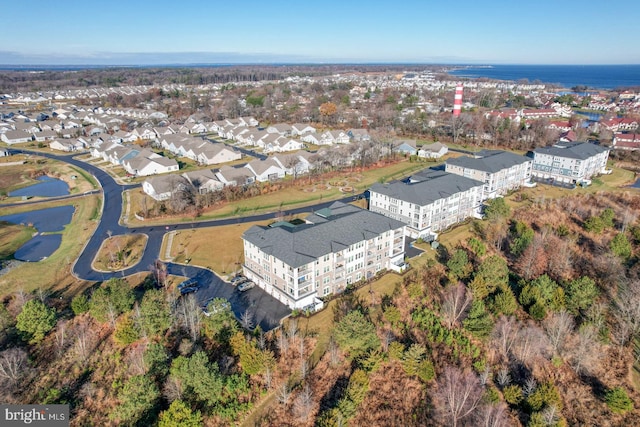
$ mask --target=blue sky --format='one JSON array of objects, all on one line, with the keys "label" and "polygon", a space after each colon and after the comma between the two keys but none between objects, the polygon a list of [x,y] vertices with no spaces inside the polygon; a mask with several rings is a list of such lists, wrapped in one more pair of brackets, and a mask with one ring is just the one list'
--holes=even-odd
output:
[{"label": "blue sky", "polygon": [[637,32],[637,18],[640,14],[640,1],[625,0],[609,3],[568,0],[556,1],[518,2],[498,0],[487,2],[461,0],[455,1],[296,1],[165,1],[112,0],[108,2],[28,0],[24,2],[10,1],[2,5],[3,24],[0,28],[0,64],[53,64],[146,65],[177,63],[362,62],[534,64],[640,64],[640,45]]}]

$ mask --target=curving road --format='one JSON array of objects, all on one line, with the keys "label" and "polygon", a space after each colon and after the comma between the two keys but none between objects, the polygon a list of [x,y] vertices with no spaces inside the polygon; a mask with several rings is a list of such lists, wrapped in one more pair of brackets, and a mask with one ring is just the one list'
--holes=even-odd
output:
[{"label": "curving road", "polygon": [[[164,235],[169,231],[218,226],[272,219],[275,213],[268,213],[243,217],[175,224],[134,227],[128,227],[120,224],[123,201],[122,194],[124,190],[140,185],[120,185],[109,174],[97,167],[72,157],[75,154],[61,155],[24,150],[10,150],[15,153],[23,153],[41,156],[69,163],[92,174],[102,187],[103,197],[103,209],[99,224],[72,267],[72,274],[80,279],[90,281],[104,281],[114,277],[122,277],[142,272],[148,272],[156,260],[160,258],[160,251]],[[169,273],[182,276],[197,278],[200,288],[195,294],[199,303],[203,303],[210,298],[219,297],[229,300],[235,315],[239,318],[247,313],[251,315],[254,325],[260,325],[263,330],[269,330],[277,327],[282,319],[290,313],[290,309],[257,286],[243,293],[236,291],[235,287],[224,281],[211,271],[197,266],[166,263]],[[131,233],[139,233],[147,235],[148,241],[140,262],[126,270],[115,272],[102,272],[92,269],[92,263],[103,241],[109,237]],[[309,206],[284,211],[283,215],[296,214],[326,208],[337,200],[333,200]],[[353,195],[340,200],[346,202],[352,201]]]}]

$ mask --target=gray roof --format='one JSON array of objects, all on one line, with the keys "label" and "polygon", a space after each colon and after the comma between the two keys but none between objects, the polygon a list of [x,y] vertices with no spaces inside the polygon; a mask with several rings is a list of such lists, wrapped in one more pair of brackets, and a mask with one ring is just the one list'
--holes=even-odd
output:
[{"label": "gray roof", "polygon": [[447,160],[446,163],[455,166],[486,172],[495,173],[505,169],[531,161],[531,159],[521,155],[505,151],[485,151],[482,157],[473,157],[463,156]]},{"label": "gray roof", "polygon": [[568,142],[564,143],[560,142],[553,146],[547,147],[535,148],[534,153],[544,154],[554,156],[584,160],[609,150],[609,148],[597,145],[587,142]]},{"label": "gray roof", "polygon": [[253,226],[243,234],[243,239],[257,246],[264,252],[284,262],[293,268],[300,267],[316,260],[325,255],[343,250],[353,244],[376,237],[385,232],[403,227],[403,223],[376,213],[339,202],[336,202],[329,207],[330,212],[324,212],[325,216],[313,214],[306,219],[312,222],[294,227],[273,227]]},{"label": "gray roof", "polygon": [[482,182],[454,174],[432,169],[428,169],[410,177],[413,182],[407,183],[398,181],[384,184],[375,183],[369,190],[374,192],[421,206],[426,206],[437,200],[446,198],[454,194],[467,191],[475,187],[484,186]]}]

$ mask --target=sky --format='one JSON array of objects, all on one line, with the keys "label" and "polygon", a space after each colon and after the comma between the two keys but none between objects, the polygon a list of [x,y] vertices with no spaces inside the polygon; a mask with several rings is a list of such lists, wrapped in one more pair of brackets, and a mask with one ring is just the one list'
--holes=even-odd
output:
[{"label": "sky", "polygon": [[636,0],[619,0],[614,3],[568,0],[540,0],[533,2],[459,0],[455,1],[411,0],[382,1],[376,0],[272,1],[112,0],[105,2],[66,0],[59,2],[48,0],[6,1],[2,7],[3,22],[0,26],[0,65],[151,65],[225,63],[424,63],[451,64],[640,64],[640,45],[637,30],[640,2]]}]

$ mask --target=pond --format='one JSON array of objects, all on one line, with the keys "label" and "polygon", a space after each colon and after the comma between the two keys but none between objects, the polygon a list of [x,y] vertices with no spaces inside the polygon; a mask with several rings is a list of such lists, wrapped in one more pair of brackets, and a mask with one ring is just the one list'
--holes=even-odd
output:
[{"label": "pond", "polygon": [[36,262],[48,257],[52,254],[59,248],[62,238],[62,234],[54,234],[42,235],[43,232],[53,232],[62,231],[65,225],[69,224],[72,218],[74,211],[74,206],[62,206],[58,207],[44,209],[3,216],[0,216],[0,221],[4,221],[17,224],[31,225],[37,229],[39,233],[18,249],[14,255],[15,258],[23,261]]},{"label": "pond", "polygon": [[32,197],[54,197],[68,195],[69,193],[69,187],[67,183],[61,180],[47,176],[42,176],[37,179],[39,183],[11,192],[9,196],[15,196],[19,197],[23,196]]}]

